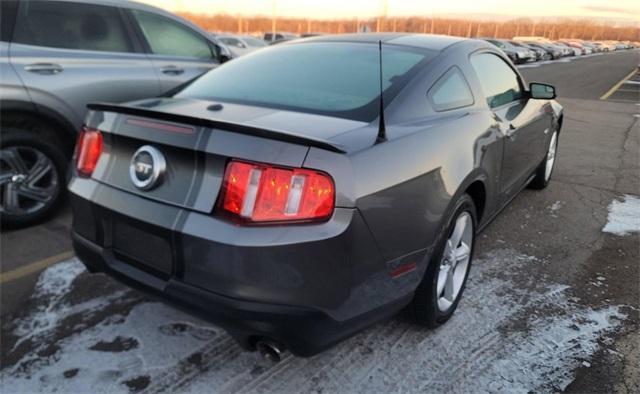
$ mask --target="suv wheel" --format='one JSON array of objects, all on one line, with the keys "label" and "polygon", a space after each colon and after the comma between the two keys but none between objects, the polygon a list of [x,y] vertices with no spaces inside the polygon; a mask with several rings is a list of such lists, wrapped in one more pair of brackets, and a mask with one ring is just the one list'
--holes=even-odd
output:
[{"label": "suv wheel", "polygon": [[0,218],[3,226],[18,227],[35,223],[44,219],[53,213],[63,198],[65,189],[65,172],[67,160],[61,149],[47,141],[35,131],[35,126],[23,125],[16,127],[16,125],[3,126],[3,134],[0,143]]}]

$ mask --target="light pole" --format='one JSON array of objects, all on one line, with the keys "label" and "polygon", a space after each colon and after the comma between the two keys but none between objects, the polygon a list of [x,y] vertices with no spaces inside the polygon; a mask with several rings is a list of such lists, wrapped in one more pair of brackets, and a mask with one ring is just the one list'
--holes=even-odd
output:
[{"label": "light pole", "polygon": [[272,37],[276,38],[275,37],[276,31],[276,8],[277,2],[276,0],[272,0],[272,27],[271,25]]}]

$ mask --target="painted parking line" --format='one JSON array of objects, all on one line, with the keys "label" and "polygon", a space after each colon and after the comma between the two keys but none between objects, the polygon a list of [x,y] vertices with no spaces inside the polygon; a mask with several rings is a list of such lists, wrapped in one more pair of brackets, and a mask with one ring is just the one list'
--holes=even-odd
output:
[{"label": "painted parking line", "polygon": [[606,100],[614,93],[626,82],[638,72],[638,71],[635,67],[631,72],[620,81],[614,85],[614,86],[603,95],[600,98],[600,100]]},{"label": "painted parking line", "polygon": [[52,265],[62,261],[67,260],[74,256],[73,251],[67,251],[56,255],[24,265],[14,270],[4,273],[0,273],[0,284],[2,284],[16,280],[40,271]]}]

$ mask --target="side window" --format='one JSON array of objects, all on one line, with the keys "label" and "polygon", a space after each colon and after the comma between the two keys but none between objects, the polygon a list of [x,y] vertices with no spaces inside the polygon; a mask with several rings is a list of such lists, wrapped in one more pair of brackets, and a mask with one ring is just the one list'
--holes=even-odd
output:
[{"label": "side window", "polygon": [[492,109],[523,98],[522,89],[517,74],[501,58],[493,54],[487,53],[484,53],[471,56],[471,63],[476,73],[488,104]]},{"label": "side window", "polygon": [[132,52],[133,48],[128,36],[119,10],[113,7],[90,4],[50,1],[30,1],[21,3],[16,23],[14,35],[14,42],[32,45],[56,48],[83,50],[117,52]]},{"label": "side window", "polygon": [[133,14],[138,22],[153,54],[164,55],[188,57],[202,59],[213,59],[213,54],[211,48],[206,40],[198,34],[186,26],[184,26],[168,18],[142,11],[132,10]]},{"label": "side window", "polygon": [[241,43],[242,42],[237,39],[233,38],[220,38],[220,41],[225,44],[230,46],[242,48],[245,45]]},{"label": "side window", "polygon": [[468,106],[474,104],[474,99],[467,82],[461,72],[457,67],[452,67],[430,88],[428,95],[436,111],[444,111]]}]

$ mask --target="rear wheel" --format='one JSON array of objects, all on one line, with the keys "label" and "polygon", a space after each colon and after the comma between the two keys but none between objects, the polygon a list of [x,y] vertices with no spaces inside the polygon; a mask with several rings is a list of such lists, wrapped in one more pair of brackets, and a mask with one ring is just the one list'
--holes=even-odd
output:
[{"label": "rear wheel", "polygon": [[3,126],[3,134],[0,143],[0,217],[2,225],[11,227],[29,225],[44,219],[54,212],[64,195],[65,177],[67,159],[59,147],[44,138],[31,127],[24,125],[19,128],[13,125]]},{"label": "rear wheel", "polygon": [[433,253],[424,277],[416,292],[410,307],[417,323],[425,326],[436,327],[446,322],[453,314],[461,298],[471,265],[475,240],[476,220],[476,210],[472,198],[465,193],[456,203],[453,213],[448,220],[446,228]]}]

